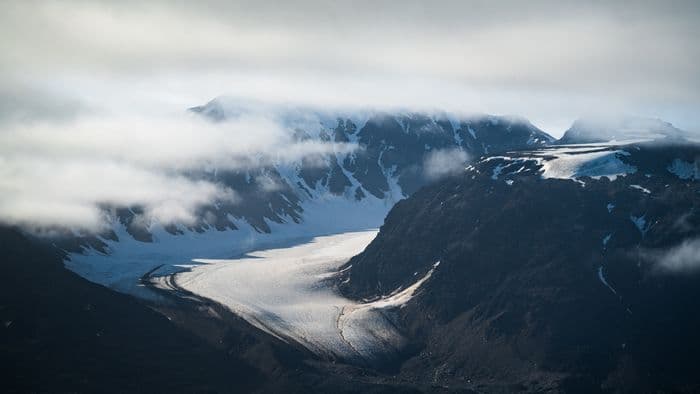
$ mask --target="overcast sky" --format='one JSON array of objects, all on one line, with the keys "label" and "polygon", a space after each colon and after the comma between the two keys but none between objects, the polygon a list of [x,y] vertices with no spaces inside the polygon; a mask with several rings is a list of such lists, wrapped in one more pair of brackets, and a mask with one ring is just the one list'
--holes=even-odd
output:
[{"label": "overcast sky", "polygon": [[[185,220],[194,207],[206,200],[235,197],[235,192],[177,177],[181,166],[232,165],[231,154],[288,154],[289,161],[309,152],[328,149],[322,146],[289,146],[278,127],[265,119],[244,119],[223,129],[202,124],[184,114],[186,108],[204,103],[219,95],[347,109],[360,107],[444,110],[454,112],[522,115],[554,136],[560,136],[577,117],[589,115],[637,115],[662,118],[685,130],[700,131],[700,44],[700,2],[696,1],[369,1],[53,1],[0,1],[0,163],[0,220],[18,222],[56,216],[47,223],[90,216],[89,227],[99,222],[96,202],[139,203],[152,207],[153,215]],[[258,137],[233,143],[226,135],[256,125]],[[142,194],[123,193],[124,183],[133,178],[143,190]],[[191,190],[202,190],[203,197],[192,198]],[[157,190],[168,188],[179,191],[164,195]]]},{"label": "overcast sky", "polygon": [[[593,112],[606,111],[662,117],[685,129],[698,129],[700,94],[700,78],[698,74],[700,1],[547,1],[259,1],[39,1],[1,2],[0,8],[0,55],[5,96],[2,111],[25,110],[55,115],[84,106],[94,108],[139,105],[150,111],[178,110],[223,94],[262,99],[345,106],[394,106],[523,115],[554,135],[560,135],[575,118]],[[48,90],[57,103],[46,103]]]}]

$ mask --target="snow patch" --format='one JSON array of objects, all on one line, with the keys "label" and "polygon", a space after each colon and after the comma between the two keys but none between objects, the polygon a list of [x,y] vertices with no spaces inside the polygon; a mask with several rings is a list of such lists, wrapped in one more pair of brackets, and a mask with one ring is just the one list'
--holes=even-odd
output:
[{"label": "snow patch", "polygon": [[467,129],[473,139],[475,140],[477,139],[476,135],[474,131],[471,127],[472,126],[467,126]]},{"label": "snow patch", "polygon": [[491,177],[493,180],[497,180],[502,171],[505,166],[503,164],[499,164],[493,169],[493,173]]},{"label": "snow patch", "polygon": [[602,242],[603,248],[606,248],[612,236],[612,232],[605,237],[603,238]]},{"label": "snow patch", "polygon": [[630,219],[634,224],[640,232],[643,237],[644,237],[650,228],[651,227],[647,222],[645,216],[646,215],[643,215],[639,217],[631,215]]},{"label": "snow patch", "polygon": [[579,148],[577,149],[565,148],[545,152],[549,156],[554,156],[554,158],[548,159],[543,162],[542,169],[542,177],[547,178],[570,179],[586,176],[594,178],[606,177],[612,180],[619,176],[637,172],[637,168],[626,164],[620,160],[620,155],[628,155],[627,151],[615,150],[584,151],[590,148]]},{"label": "snow patch", "polygon": [[640,185],[639,185],[633,184],[635,185],[630,185],[630,188],[633,188],[641,191],[647,194],[651,194],[651,192],[649,189],[645,188]]},{"label": "snow patch", "polygon": [[601,265],[598,269],[598,277],[601,283],[603,283],[613,294],[617,295],[617,293],[615,289],[609,284],[604,275],[604,267]]}]

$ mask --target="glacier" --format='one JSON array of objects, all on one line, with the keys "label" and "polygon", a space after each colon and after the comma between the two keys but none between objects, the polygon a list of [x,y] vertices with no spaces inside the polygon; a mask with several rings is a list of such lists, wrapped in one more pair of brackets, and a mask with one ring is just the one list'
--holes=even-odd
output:
[{"label": "glacier", "polygon": [[390,296],[369,302],[360,302],[347,299],[334,292],[332,279],[339,274],[341,266],[362,250],[376,237],[376,230],[345,233],[319,237],[292,246],[255,251],[235,259],[196,259],[188,270],[167,277],[151,278],[156,285],[164,289],[173,289],[173,282],[180,288],[222,304],[257,328],[284,341],[297,343],[323,358],[370,362],[400,351],[405,345],[405,341],[392,318],[391,311],[404,306],[430,277],[439,264],[435,263],[429,272],[404,289],[396,289]]}]

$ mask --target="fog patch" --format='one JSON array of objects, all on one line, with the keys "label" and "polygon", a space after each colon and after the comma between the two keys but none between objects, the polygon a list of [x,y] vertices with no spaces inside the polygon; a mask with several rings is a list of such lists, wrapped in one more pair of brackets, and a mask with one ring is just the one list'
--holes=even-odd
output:
[{"label": "fog patch", "polygon": [[460,149],[454,148],[456,149],[448,149],[432,151],[426,155],[423,168],[424,174],[427,179],[434,180],[447,176],[456,174],[463,170],[465,165],[464,164],[469,158],[466,152]]},{"label": "fog patch", "polygon": [[665,250],[645,250],[641,252],[641,257],[646,260],[652,263],[657,271],[668,273],[693,273],[700,270],[700,238],[694,238],[685,240],[677,245]]},{"label": "fog patch", "polygon": [[255,181],[260,187],[263,192],[269,193],[279,191],[283,189],[284,185],[279,181],[270,177],[270,176],[266,174],[255,177]]},{"label": "fog patch", "polygon": [[[192,175],[204,171],[257,169],[275,164],[288,165],[310,155],[328,154],[335,151],[348,152],[354,149],[354,144],[332,144],[319,141],[295,141],[290,130],[270,117],[262,115],[242,117],[226,122],[210,122],[183,109],[168,116],[143,116],[132,113],[84,113],[72,119],[6,118],[0,133],[0,223],[23,226],[27,228],[45,228],[57,226],[94,231],[102,229],[107,224],[106,207],[143,207],[144,221],[165,224],[177,223],[190,224],[197,220],[197,212],[200,208],[223,201],[236,203],[236,191],[214,181],[196,179]],[[264,191],[272,191],[279,187],[270,179],[262,183]]]}]

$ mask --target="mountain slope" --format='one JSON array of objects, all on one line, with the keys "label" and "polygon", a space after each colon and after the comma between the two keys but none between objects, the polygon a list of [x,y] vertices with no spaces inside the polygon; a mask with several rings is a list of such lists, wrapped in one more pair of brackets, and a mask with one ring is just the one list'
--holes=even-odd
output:
[{"label": "mountain slope", "polygon": [[0,340],[2,370],[8,378],[4,385],[5,392],[191,392],[241,390],[253,390],[264,382],[262,373],[236,356],[229,356],[217,351],[201,340],[175,327],[168,319],[131,298],[90,283],[63,268],[61,258],[51,247],[22,235],[17,230],[0,227],[0,251],[3,257],[2,266],[5,283],[0,288],[0,318],[2,322]]},{"label": "mountain slope", "polygon": [[427,187],[393,207],[377,237],[362,254],[353,258],[338,285],[345,295],[365,300],[393,293],[440,263],[415,299],[401,311],[407,332],[418,352],[403,363],[402,374],[430,380],[442,385],[492,391],[501,386],[503,390],[588,392],[607,391],[694,391],[698,389],[693,358],[700,348],[696,333],[700,326],[696,312],[700,283],[697,241],[700,234],[700,185],[694,180],[700,146],[604,145],[545,149],[482,159],[461,175]]}]

